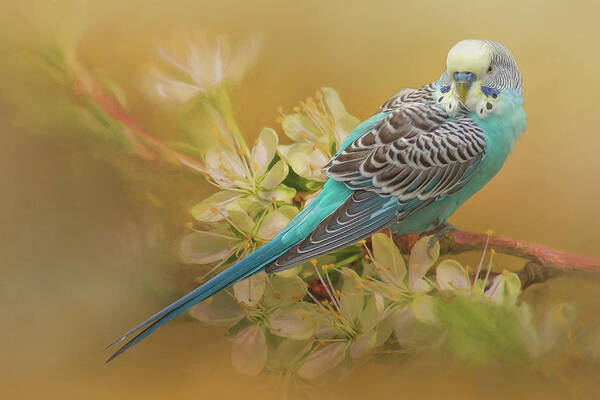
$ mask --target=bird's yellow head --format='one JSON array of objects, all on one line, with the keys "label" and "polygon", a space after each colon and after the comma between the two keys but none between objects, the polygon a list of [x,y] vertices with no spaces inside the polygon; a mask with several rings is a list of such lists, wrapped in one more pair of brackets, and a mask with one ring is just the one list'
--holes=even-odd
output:
[{"label": "bird's yellow head", "polygon": [[482,117],[493,111],[494,105],[498,98],[505,90],[510,90],[520,95],[522,87],[521,75],[514,59],[508,50],[499,43],[487,40],[463,40],[451,48],[446,59],[446,70],[437,82],[437,102],[451,112],[455,112],[463,105],[470,111],[475,112]]}]

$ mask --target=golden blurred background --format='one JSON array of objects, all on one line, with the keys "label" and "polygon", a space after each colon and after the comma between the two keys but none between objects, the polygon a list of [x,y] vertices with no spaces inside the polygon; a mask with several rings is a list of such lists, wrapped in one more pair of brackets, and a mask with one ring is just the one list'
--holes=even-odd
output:
[{"label": "golden blurred background", "polygon": [[[125,89],[129,100],[128,110],[144,127],[167,139],[179,133],[159,107],[147,100],[140,90],[140,73],[156,59],[155,46],[182,31],[193,29],[229,35],[233,43],[254,34],[262,41],[258,62],[235,92],[241,124],[251,137],[264,125],[276,127],[277,107],[289,109],[323,85],[337,88],[349,112],[365,119],[391,95],[403,87],[416,87],[436,79],[443,69],[447,50],[457,41],[467,38],[488,38],[502,42],[513,52],[523,73],[528,129],[500,174],[450,220],[466,230],[482,231],[491,228],[499,234],[540,243],[572,252],[599,256],[600,136],[598,49],[600,1],[549,2],[545,1],[347,1],[193,0],[105,2],[4,0],[0,14],[0,166],[0,249],[2,272],[0,283],[0,383],[4,398],[136,399],[262,398],[272,392],[273,380],[266,376],[251,378],[236,373],[229,363],[229,343],[219,330],[178,318],[125,356],[106,367],[102,348],[118,335],[176,297],[192,284],[172,251],[187,219],[187,210],[211,190],[201,177],[139,161],[118,161],[127,157],[69,128],[68,121],[56,120],[51,110],[55,99],[68,95],[31,69],[31,50],[52,44],[55,38],[82,32],[77,50],[83,64],[108,75]],[[442,397],[447,398],[565,398],[600,394],[594,380],[598,371],[564,369],[559,375],[490,368],[453,367],[443,361],[422,360],[390,370],[382,366],[364,366],[346,383],[317,393],[316,398]],[[582,277],[547,284],[548,294],[590,303],[594,289]],[[136,181],[123,176],[122,170],[145,170]]]}]

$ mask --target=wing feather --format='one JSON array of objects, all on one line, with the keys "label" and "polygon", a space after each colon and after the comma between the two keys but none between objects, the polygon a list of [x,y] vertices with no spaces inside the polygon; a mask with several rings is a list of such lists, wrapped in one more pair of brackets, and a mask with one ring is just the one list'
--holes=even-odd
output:
[{"label": "wing feather", "polygon": [[371,130],[355,140],[331,159],[324,169],[329,178],[342,182],[354,192],[345,203],[324,219],[308,237],[298,243],[267,267],[267,272],[273,272],[291,267],[317,256],[367,237],[380,230],[401,222],[446,195],[454,193],[467,183],[485,155],[485,139],[482,129],[465,113],[451,117],[443,110],[437,108],[430,95],[430,88],[425,87],[414,91],[402,92],[382,106],[382,110],[392,111]]}]

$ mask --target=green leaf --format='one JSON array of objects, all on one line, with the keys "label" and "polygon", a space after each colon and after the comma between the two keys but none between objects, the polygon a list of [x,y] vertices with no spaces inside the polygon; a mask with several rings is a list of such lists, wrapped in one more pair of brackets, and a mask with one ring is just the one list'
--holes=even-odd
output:
[{"label": "green leaf", "polygon": [[487,363],[494,361],[522,360],[528,357],[527,343],[524,338],[520,319],[514,308],[507,308],[490,302],[474,301],[473,297],[456,296],[448,300],[436,302],[436,315],[440,321],[441,325],[447,327],[445,342],[445,347],[453,353],[456,358],[479,363]]},{"label": "green leaf", "polygon": [[323,184],[322,182],[312,181],[306,178],[300,176],[291,169],[283,182],[286,186],[291,187],[300,192],[310,192],[318,190],[322,188]]}]

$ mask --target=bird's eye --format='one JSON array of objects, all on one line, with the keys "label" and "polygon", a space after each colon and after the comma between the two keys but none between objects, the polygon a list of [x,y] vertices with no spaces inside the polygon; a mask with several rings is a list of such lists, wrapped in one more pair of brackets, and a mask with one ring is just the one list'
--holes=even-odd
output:
[{"label": "bird's eye", "polygon": [[493,66],[491,65],[490,64],[487,70],[487,73],[491,73],[493,70]]}]

